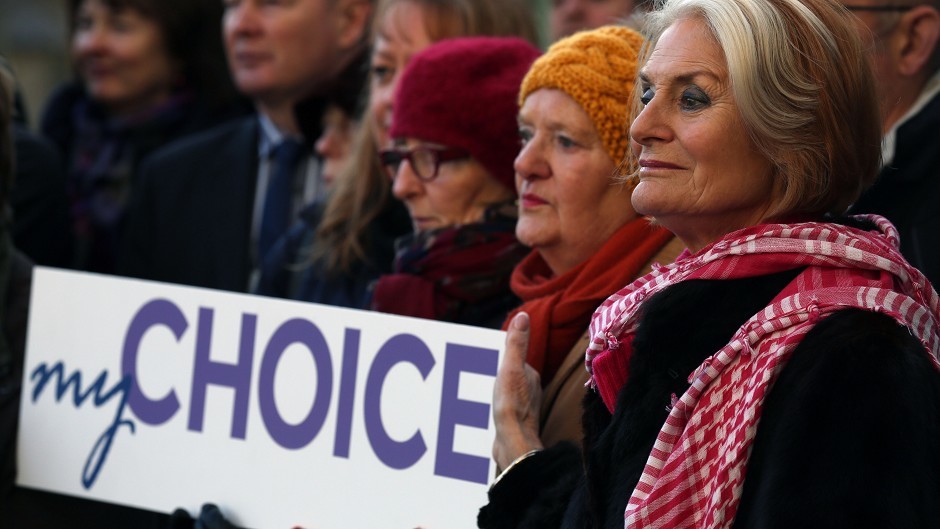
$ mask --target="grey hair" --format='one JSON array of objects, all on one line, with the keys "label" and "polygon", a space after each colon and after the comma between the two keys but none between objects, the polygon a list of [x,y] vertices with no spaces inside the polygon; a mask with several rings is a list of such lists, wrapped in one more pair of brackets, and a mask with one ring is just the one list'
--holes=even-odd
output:
[{"label": "grey hair", "polygon": [[874,179],[880,165],[880,120],[874,82],[864,51],[846,10],[834,0],[661,0],[656,9],[646,16],[645,31],[650,41],[643,57],[645,62],[662,33],[677,20],[691,18],[701,19],[725,54],[732,93],[742,120],[757,149],[771,162],[777,199],[772,216],[834,214],[842,213]]}]

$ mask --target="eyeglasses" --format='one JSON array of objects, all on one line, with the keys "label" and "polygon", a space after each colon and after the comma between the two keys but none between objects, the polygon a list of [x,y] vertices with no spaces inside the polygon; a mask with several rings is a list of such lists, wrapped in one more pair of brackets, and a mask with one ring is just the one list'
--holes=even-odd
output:
[{"label": "eyeglasses", "polygon": [[408,160],[416,176],[423,182],[429,182],[435,179],[438,175],[439,168],[441,163],[469,158],[470,154],[464,150],[456,148],[443,148],[420,146],[412,149],[389,149],[380,151],[379,155],[382,165],[390,179],[394,180],[403,160]]},{"label": "eyeglasses", "polygon": [[852,11],[884,12],[901,12],[910,10],[915,6],[907,5],[844,5],[847,10]]}]

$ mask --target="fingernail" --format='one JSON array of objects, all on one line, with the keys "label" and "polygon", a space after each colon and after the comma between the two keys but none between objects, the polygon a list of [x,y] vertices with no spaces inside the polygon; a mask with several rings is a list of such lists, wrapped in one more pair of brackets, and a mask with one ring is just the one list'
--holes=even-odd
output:
[{"label": "fingernail", "polygon": [[524,312],[521,312],[515,316],[512,323],[515,329],[520,331],[524,331],[528,329],[529,325],[529,318],[528,314]]}]

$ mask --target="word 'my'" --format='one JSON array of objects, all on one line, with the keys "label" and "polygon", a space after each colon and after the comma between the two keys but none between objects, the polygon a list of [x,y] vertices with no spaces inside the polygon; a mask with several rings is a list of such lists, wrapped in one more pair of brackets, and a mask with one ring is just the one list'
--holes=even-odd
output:
[{"label": "word 'my'", "polygon": [[82,406],[85,401],[93,395],[93,405],[98,409],[115,397],[119,398],[113,421],[100,436],[90,452],[82,471],[82,485],[88,490],[93,485],[108,455],[116,434],[122,426],[126,426],[133,434],[135,430],[134,421],[123,418],[128,396],[128,391],[131,386],[130,375],[124,375],[110,390],[104,391],[107,371],[103,371],[86,390],[82,391],[82,373],[77,370],[66,378],[64,364],[56,361],[51,367],[44,363],[39,364],[31,373],[30,378],[34,384],[31,401],[36,402],[49,382],[55,377],[55,396],[58,403],[71,387],[73,405],[77,408]]}]

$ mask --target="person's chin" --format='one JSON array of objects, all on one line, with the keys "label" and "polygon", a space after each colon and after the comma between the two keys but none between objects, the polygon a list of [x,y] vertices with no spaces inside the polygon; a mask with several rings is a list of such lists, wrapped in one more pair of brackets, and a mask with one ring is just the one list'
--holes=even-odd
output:
[{"label": "person's chin", "polygon": [[259,72],[253,71],[240,73],[235,76],[236,85],[240,93],[248,97],[254,99],[261,99],[267,94],[274,91],[274,87],[270,81],[263,75]]},{"label": "person's chin", "polygon": [[438,223],[434,219],[426,218],[412,218],[412,222],[415,233],[431,231],[438,227]]},{"label": "person's chin", "polygon": [[530,248],[536,248],[544,238],[545,227],[544,222],[540,222],[533,219],[527,219],[531,222],[525,222],[521,216],[516,226],[516,238],[524,245]]}]

